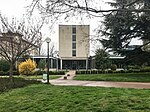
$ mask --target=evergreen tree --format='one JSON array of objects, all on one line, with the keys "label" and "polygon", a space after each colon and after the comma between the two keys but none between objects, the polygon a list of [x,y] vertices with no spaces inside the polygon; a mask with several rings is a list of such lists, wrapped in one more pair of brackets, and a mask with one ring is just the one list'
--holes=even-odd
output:
[{"label": "evergreen tree", "polygon": [[109,54],[106,52],[104,51],[106,50],[101,49],[97,49],[96,52],[95,57],[95,61],[96,69],[100,69],[104,70],[104,69],[108,68],[108,67],[110,64],[109,58]]}]

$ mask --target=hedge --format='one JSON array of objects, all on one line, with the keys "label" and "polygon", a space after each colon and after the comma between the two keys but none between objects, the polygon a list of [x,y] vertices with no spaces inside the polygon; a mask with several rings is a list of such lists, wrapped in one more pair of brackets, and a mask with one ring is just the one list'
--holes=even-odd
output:
[{"label": "hedge", "polygon": [[[65,71],[49,71],[49,74],[52,75],[65,75]],[[46,71],[40,71],[40,70],[35,73],[38,75],[42,75],[48,72]]]},{"label": "hedge", "polygon": [[132,70],[123,70],[117,71],[109,70],[105,71],[97,70],[93,70],[85,71],[87,70],[83,71],[76,71],[76,74],[101,74],[114,73],[139,73],[146,72],[150,72],[150,68],[149,70],[150,66],[149,68],[145,68],[134,70],[130,69]]},{"label": "hedge", "polygon": [[13,76],[13,85],[10,81],[10,79],[5,77],[5,78],[0,77],[0,93],[3,92],[10,90],[14,88],[18,88],[26,86],[32,84],[37,84],[42,83],[40,81],[32,80],[26,80],[22,78],[14,78]]},{"label": "hedge", "polygon": [[[9,71],[5,72],[4,71],[0,71],[0,76],[9,76]],[[19,72],[17,71],[13,71],[13,75],[19,75]]]},{"label": "hedge", "polygon": [[[49,74],[52,75],[65,75],[65,71],[49,71]],[[44,71],[37,71],[33,74],[36,75],[42,75],[48,72]],[[9,76],[9,70],[8,72],[0,71],[0,76]],[[13,71],[13,75],[19,75],[19,72],[17,71]]]}]

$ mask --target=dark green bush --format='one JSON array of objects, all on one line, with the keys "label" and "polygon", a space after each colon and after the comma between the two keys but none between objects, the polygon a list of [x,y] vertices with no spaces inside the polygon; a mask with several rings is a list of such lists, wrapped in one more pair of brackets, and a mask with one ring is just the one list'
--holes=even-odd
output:
[{"label": "dark green bush", "polygon": [[86,74],[86,71],[80,71],[81,74]]},{"label": "dark green bush", "polygon": [[0,71],[0,76],[3,76],[4,74],[4,72],[2,71]]},{"label": "dark green bush", "polygon": [[13,85],[10,81],[9,78],[0,78],[0,92],[2,92],[10,90],[14,88],[18,88],[26,86],[32,84],[36,84],[41,83],[35,80],[26,80],[22,78],[13,78]]},{"label": "dark green bush", "polygon": [[136,69],[140,69],[142,67],[138,66],[135,66],[137,65],[133,66],[130,65],[128,66],[127,67],[128,70],[133,69],[131,70]]},{"label": "dark green bush", "polygon": [[150,72],[150,67],[144,67],[139,70],[142,72]]},{"label": "dark green bush", "polygon": [[[65,71],[49,71],[49,74],[52,75],[65,75]],[[42,75],[48,72],[46,71],[39,71],[41,70],[35,72],[37,73],[34,73],[38,75]]]},{"label": "dark green bush", "polygon": [[126,71],[125,70],[121,70],[120,73],[126,73]]},{"label": "dark green bush", "polygon": [[102,74],[104,72],[100,70],[99,69],[97,73],[100,74]]},{"label": "dark green bush", "polygon": [[9,65],[8,61],[4,60],[0,60],[0,71],[4,71],[5,72],[9,71],[10,67],[10,63]]},{"label": "dark green bush", "polygon": [[108,73],[113,73],[113,71],[112,70],[108,70]]},{"label": "dark green bush", "polygon": [[76,74],[81,74],[80,71],[76,71]]},{"label": "dark green bush", "polygon": [[65,71],[50,71],[50,74],[53,75],[65,75]]},{"label": "dark green bush", "polygon": [[91,74],[97,74],[97,72],[98,71],[95,70],[91,71]]},{"label": "dark green bush", "polygon": [[46,71],[43,71],[39,70],[34,73],[37,75],[42,75],[46,73]]},{"label": "dark green bush", "polygon": [[82,71],[76,71],[76,74],[102,74],[113,73],[111,74],[116,73],[135,73],[146,72],[150,72],[150,67],[145,67],[141,69],[137,69],[123,70],[118,71],[108,70],[106,71],[96,70]]},{"label": "dark green bush", "polygon": [[[9,76],[9,71],[5,72],[4,71],[0,71],[0,76]],[[19,72],[17,71],[13,71],[13,75],[19,75]]]},{"label": "dark green bush", "polygon": [[116,64],[112,64],[111,66],[111,70],[116,71],[117,67],[117,65]]},{"label": "dark green bush", "polygon": [[135,71],[131,69],[132,70],[127,70],[126,73],[133,73]]}]

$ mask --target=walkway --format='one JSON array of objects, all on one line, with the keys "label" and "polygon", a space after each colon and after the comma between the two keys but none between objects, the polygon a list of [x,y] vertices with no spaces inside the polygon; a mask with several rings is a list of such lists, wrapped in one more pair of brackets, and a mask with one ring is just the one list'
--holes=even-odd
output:
[{"label": "walkway", "polygon": [[[110,87],[125,88],[129,88],[144,89],[150,89],[150,83],[146,83],[134,82],[117,82],[101,81],[82,81],[72,80],[75,75],[75,71],[69,71],[66,75],[61,77],[61,78],[53,80],[50,80],[50,83],[53,85],[69,86],[86,86],[101,87]],[[68,79],[65,79],[66,78]]]}]

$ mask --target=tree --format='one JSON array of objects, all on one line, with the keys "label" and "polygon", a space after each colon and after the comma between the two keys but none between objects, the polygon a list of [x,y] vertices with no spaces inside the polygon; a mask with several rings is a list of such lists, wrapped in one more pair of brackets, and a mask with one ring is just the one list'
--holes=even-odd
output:
[{"label": "tree", "polygon": [[[29,5],[30,10],[29,10],[31,14],[33,12],[35,8],[38,8],[41,13],[45,15],[51,16],[55,14],[57,14],[57,18],[58,17],[63,14],[68,14],[65,16],[69,16],[70,13],[72,16],[72,13],[77,12],[81,14],[86,13],[92,16],[104,15],[101,13],[108,13],[121,11],[119,12],[149,12],[150,10],[150,9],[145,8],[141,7],[139,7],[132,9],[128,9],[129,6],[133,6],[140,3],[140,5],[144,3],[146,4],[149,3],[149,0],[128,0],[128,2],[127,2],[123,0],[111,0],[115,2],[105,2],[107,3],[111,3],[112,5],[116,4],[114,5],[118,4],[123,6],[122,8],[112,8],[107,10],[103,10],[101,7],[101,5],[102,1],[92,0],[46,0],[46,2],[42,2],[45,0],[33,0],[30,6]],[[121,1],[122,3],[122,5],[121,3],[117,1]]]},{"label": "tree", "polygon": [[22,75],[29,75],[33,74],[33,70],[34,71],[36,67],[36,63],[30,59],[26,60],[26,61],[19,64],[19,73]]},{"label": "tree", "polygon": [[[146,39],[150,40],[149,39],[150,31],[149,32],[150,26],[149,28],[150,22],[149,23],[150,17],[150,15],[146,15],[145,13],[141,13],[125,12],[113,12],[113,13],[106,15],[103,23],[104,25],[104,29],[99,31],[102,32],[103,36],[107,37],[106,38],[102,40],[101,40],[105,47],[109,47],[114,48],[114,50],[122,49],[123,48],[127,47],[129,43],[130,43],[133,38]],[[124,2],[127,3],[130,1],[128,0],[124,0],[122,1],[116,0],[116,3],[112,5],[114,7],[120,9],[123,7],[124,7]],[[137,4],[134,6],[129,6],[128,9],[135,9],[141,4]],[[144,4],[145,9],[148,8],[150,8],[145,5]]]},{"label": "tree", "polygon": [[[111,48],[115,51],[117,51],[117,52],[127,56],[126,58],[126,62],[131,61],[131,59],[134,63],[139,65],[141,62],[141,65],[148,61],[149,60],[140,60],[141,57],[148,57],[150,56],[150,53],[147,53],[146,52],[142,50],[144,46],[148,45],[150,42],[150,37],[149,39],[150,33],[150,14],[146,12],[142,13],[128,12],[113,12],[113,13],[106,15],[103,24],[104,24],[104,28],[98,32],[102,32],[102,36],[105,36],[105,38],[101,40],[100,40],[103,44],[105,48]],[[147,42],[131,51],[127,51],[125,50],[129,45],[131,41],[133,38],[137,38],[139,39],[146,40]],[[129,1],[130,0],[126,0],[120,1],[121,0],[116,0],[116,4],[112,4],[112,6],[119,9],[123,7],[124,7],[123,3],[128,3]],[[141,5],[141,2],[137,3],[133,6],[129,6],[128,9],[135,9]],[[145,9],[149,9],[150,7],[150,2],[146,1],[145,0],[145,4],[142,7]],[[147,55],[149,54],[149,56]]]},{"label": "tree", "polygon": [[42,35],[40,31],[43,25],[43,20],[42,22],[38,21],[38,25],[37,23],[32,23],[24,18],[20,21],[19,21],[14,18],[12,18],[12,21],[5,17],[3,17],[0,13],[0,56],[7,60],[9,62],[10,66],[10,71],[9,75],[10,77],[10,81],[13,82],[13,66],[14,68],[16,61],[17,63],[18,58],[25,54],[27,54],[31,51],[35,49],[37,49],[38,46],[37,45],[40,41],[42,37]]},{"label": "tree", "polygon": [[46,66],[46,60],[45,59],[41,59],[38,64],[38,68],[41,70],[44,70]]},{"label": "tree", "polygon": [[105,50],[101,49],[97,49],[95,55],[95,61],[96,69],[100,69],[104,70],[104,69],[108,68],[109,64],[110,66],[109,55]]}]

